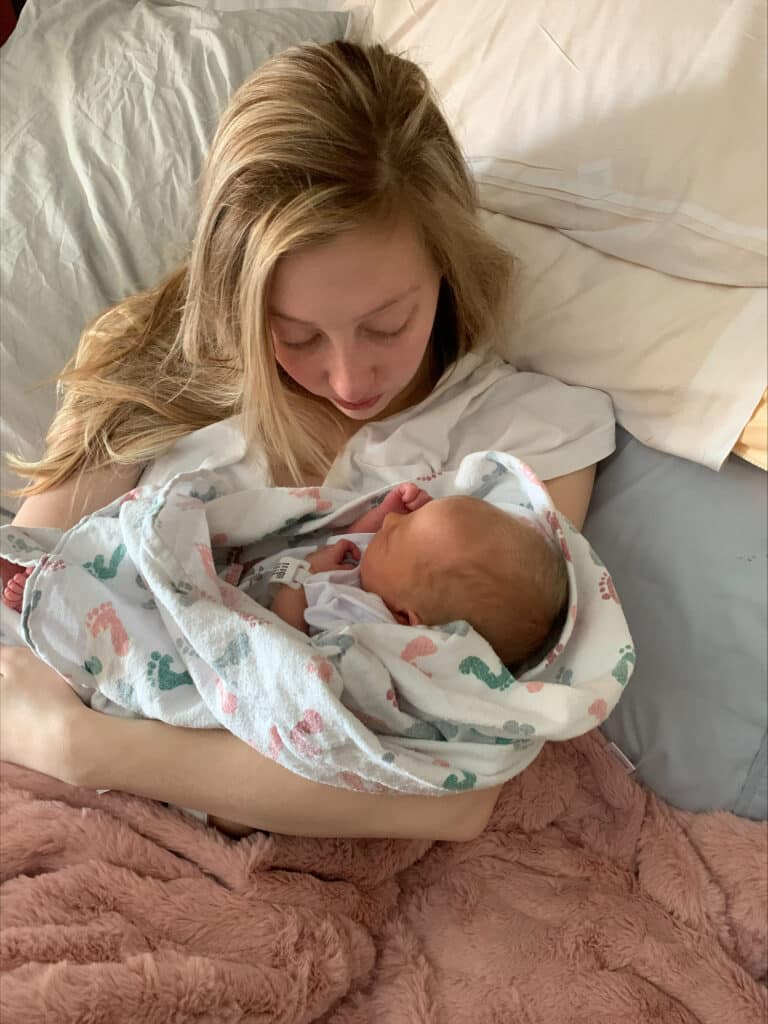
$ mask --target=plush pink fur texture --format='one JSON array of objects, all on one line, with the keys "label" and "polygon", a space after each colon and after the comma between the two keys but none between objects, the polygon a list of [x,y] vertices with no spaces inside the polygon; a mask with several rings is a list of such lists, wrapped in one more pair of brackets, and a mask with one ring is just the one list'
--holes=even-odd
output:
[{"label": "plush pink fur texture", "polygon": [[160,805],[114,793],[99,796],[11,766],[4,766],[0,840],[2,873],[0,1020],[8,1024],[227,1022],[360,1024],[762,1024],[766,1021],[767,827],[722,813],[695,815],[674,810],[628,778],[595,732],[574,742],[548,745],[530,769],[506,786],[487,832],[468,844],[298,839],[258,834],[238,842]]}]

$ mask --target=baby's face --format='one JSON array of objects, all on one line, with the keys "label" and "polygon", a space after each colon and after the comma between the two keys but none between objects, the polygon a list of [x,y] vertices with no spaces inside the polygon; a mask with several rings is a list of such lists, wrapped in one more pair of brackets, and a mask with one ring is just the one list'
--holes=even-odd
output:
[{"label": "baby's face", "polygon": [[451,499],[432,500],[414,512],[406,514],[390,513],[368,546],[360,565],[361,583],[365,590],[378,594],[394,613],[407,608],[415,611],[411,597],[418,579],[419,566],[426,562],[433,563],[450,556],[463,546],[464,533],[451,510]]}]

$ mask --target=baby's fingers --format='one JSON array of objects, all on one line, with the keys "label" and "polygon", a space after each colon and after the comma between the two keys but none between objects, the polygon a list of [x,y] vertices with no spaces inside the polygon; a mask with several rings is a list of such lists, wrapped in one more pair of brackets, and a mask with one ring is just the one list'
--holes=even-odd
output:
[{"label": "baby's fingers", "polygon": [[431,496],[423,489],[414,484],[411,484],[413,491],[404,501],[410,512],[416,511],[431,500]]},{"label": "baby's fingers", "polygon": [[354,542],[344,539],[336,543],[336,552],[340,564],[351,558],[356,562],[360,562],[361,554],[359,547]]}]

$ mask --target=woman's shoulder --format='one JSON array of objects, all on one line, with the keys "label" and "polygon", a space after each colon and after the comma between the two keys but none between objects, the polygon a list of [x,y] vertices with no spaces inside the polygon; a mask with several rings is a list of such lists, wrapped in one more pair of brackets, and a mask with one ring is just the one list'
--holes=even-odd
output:
[{"label": "woman's shoulder", "polygon": [[207,426],[182,437],[162,455],[148,465],[140,481],[142,485],[163,485],[178,474],[207,470],[229,469],[232,474],[243,477],[243,484],[249,486],[268,486],[271,481],[266,453],[260,445],[248,443],[243,430],[242,417],[234,416]]}]

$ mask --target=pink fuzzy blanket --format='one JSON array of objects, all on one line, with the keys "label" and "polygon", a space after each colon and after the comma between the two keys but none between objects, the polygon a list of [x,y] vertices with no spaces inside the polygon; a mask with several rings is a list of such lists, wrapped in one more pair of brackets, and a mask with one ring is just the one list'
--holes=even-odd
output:
[{"label": "pink fuzzy blanket", "polygon": [[154,803],[112,793],[99,796],[14,767],[4,766],[0,839],[2,872],[0,1020],[13,1024],[44,1022],[207,1022],[459,1024],[762,1024],[766,1019],[767,827],[722,813],[694,815],[675,811],[625,776],[597,733],[547,748],[532,766],[506,786],[488,831],[470,844],[296,839],[258,834],[238,842]]}]

